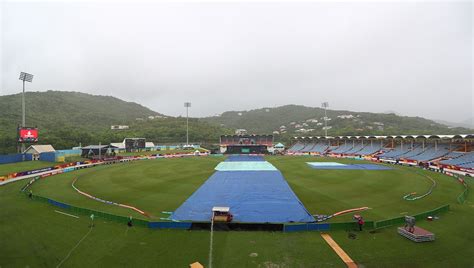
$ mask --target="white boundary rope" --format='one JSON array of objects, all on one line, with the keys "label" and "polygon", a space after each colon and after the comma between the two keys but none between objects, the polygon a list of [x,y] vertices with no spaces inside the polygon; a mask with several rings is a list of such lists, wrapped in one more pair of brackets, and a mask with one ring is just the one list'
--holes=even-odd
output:
[{"label": "white boundary rope", "polygon": [[93,228],[94,227],[90,227],[89,230],[84,237],[82,237],[79,241],[69,252],[66,256],[56,267],[57,268],[58,268],[69,258],[71,254],[80,244],[91,232]]},{"label": "white boundary rope", "polygon": [[75,186],[75,182],[77,181],[78,177],[76,177],[71,184],[74,189],[75,190],[80,194],[97,201],[108,204],[130,209],[135,211],[147,217],[149,217],[148,213],[145,212],[135,207],[127,205],[114,202],[101,199],[97,197],[91,195],[80,190]]},{"label": "white boundary rope", "polygon": [[66,213],[56,210],[54,210],[55,212],[68,216],[76,218],[80,218],[78,216]]}]

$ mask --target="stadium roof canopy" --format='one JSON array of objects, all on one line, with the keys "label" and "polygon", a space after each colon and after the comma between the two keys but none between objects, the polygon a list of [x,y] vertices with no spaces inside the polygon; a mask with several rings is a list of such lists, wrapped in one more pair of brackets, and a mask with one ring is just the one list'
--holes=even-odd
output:
[{"label": "stadium roof canopy", "polygon": [[86,146],[81,148],[82,150],[89,149],[95,150],[102,149],[106,148],[106,149],[110,148],[114,149],[118,148],[118,147],[111,145],[88,145],[90,146]]},{"label": "stadium roof canopy", "polygon": [[125,144],[123,143],[110,143],[111,146],[114,146],[118,148],[119,149],[125,149]]},{"label": "stadium roof canopy", "polygon": [[329,139],[346,140],[370,139],[422,139],[451,140],[474,139],[474,134],[457,134],[453,135],[397,135],[377,136],[378,135],[361,136],[317,136],[299,137],[295,136],[294,139],[310,139],[325,140]]}]

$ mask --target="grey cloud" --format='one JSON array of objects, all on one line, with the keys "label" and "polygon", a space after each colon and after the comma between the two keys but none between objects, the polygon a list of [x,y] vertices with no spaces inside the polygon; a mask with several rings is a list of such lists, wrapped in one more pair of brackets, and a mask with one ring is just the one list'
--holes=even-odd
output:
[{"label": "grey cloud", "polygon": [[50,2],[46,3],[4,2],[1,6],[1,50],[0,95],[19,92],[18,72],[25,71],[35,74],[35,82],[27,87],[31,90],[73,90],[97,94],[106,94],[141,103],[159,112],[172,115],[184,114],[183,101],[193,101],[192,114],[196,116],[207,116],[229,110],[239,110],[287,104],[301,104],[318,107],[323,100],[329,101],[332,108],[380,112],[392,110],[401,114],[456,121],[461,121],[473,116],[472,59],[472,2],[456,2],[379,3],[373,2],[333,3],[199,3],[124,3],[114,4]]}]

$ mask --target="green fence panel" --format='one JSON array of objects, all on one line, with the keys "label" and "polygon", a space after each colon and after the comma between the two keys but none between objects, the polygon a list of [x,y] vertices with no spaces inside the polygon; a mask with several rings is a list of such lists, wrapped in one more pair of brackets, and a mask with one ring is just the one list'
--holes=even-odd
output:
[{"label": "green fence panel", "polygon": [[[375,228],[382,228],[391,226],[396,225],[404,224],[405,222],[405,217],[398,217],[396,218],[388,219],[375,222],[374,225]],[[413,215],[417,220],[421,220],[426,218],[426,217],[438,214],[449,210],[449,205],[443,205],[443,206],[436,208],[432,210]]]},{"label": "green fence panel", "polygon": [[[129,218],[124,216],[120,216],[108,213],[74,206],[67,204],[65,204],[69,206],[68,210],[77,214],[88,216],[94,214],[98,218],[116,222],[121,223],[127,223],[129,220]],[[364,227],[366,229],[382,228],[405,223],[405,217],[401,216],[403,217],[399,217],[373,222],[375,221],[366,221]],[[335,223],[329,223],[329,230],[355,230],[359,228],[356,222],[337,222]],[[438,214],[444,212],[449,211],[449,204],[434,209],[432,210],[413,215],[417,220],[425,219],[426,217]],[[137,226],[148,227],[149,221],[141,219],[132,219],[133,224]],[[32,195],[32,200],[48,203],[48,198],[37,195]]]},{"label": "green fence panel", "polygon": [[405,218],[403,217],[398,217],[396,218],[395,218],[384,220],[379,221],[375,222],[375,228],[382,228],[391,226],[396,224],[400,224],[405,222]]},{"label": "green fence panel", "polygon": [[467,187],[457,198],[458,203],[463,204],[467,198],[469,191],[469,190]]},{"label": "green fence panel", "polygon": [[[359,228],[358,223],[354,221],[352,222],[342,222],[330,223],[330,230],[358,230]],[[363,227],[365,229],[373,229],[374,227],[374,222],[372,221],[365,221],[365,223]]]}]

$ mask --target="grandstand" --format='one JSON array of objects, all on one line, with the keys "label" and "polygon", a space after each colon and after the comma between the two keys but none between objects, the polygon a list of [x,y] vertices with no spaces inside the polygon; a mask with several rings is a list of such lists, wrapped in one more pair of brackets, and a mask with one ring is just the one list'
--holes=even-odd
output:
[{"label": "grandstand", "polygon": [[367,155],[371,155],[376,153],[382,150],[383,146],[384,145],[376,145],[372,143],[372,144],[366,146],[361,150],[355,153],[355,155],[359,155],[362,156]]},{"label": "grandstand", "polygon": [[415,143],[411,145],[411,149],[406,152],[403,154],[397,156],[396,158],[397,160],[404,159],[409,159],[412,157],[414,157],[421,154],[424,150],[424,146],[422,146],[422,144]]},{"label": "grandstand", "polygon": [[349,150],[345,152],[345,154],[350,155],[355,155],[365,147],[365,146],[363,142],[356,142],[358,143],[354,143],[353,147]]},{"label": "grandstand", "polygon": [[467,153],[457,153],[458,155],[448,160],[446,160],[440,161],[440,164],[444,165],[448,165],[467,166],[465,165],[470,166],[473,162],[474,164],[474,151]]},{"label": "grandstand", "polygon": [[287,152],[291,154],[322,154],[327,151],[327,150],[329,146],[327,141],[315,141],[317,142],[309,141],[310,142],[302,141],[298,141],[289,148]]},{"label": "grandstand", "polygon": [[405,147],[401,144],[399,145],[398,145],[394,148],[393,149],[385,148],[384,149],[385,152],[379,155],[378,154],[379,158],[384,159],[395,159],[397,156],[402,155],[408,152],[410,149],[409,147],[405,145]]},{"label": "grandstand", "polygon": [[310,152],[316,144],[314,143],[309,143],[307,144],[299,151],[304,152]]},{"label": "grandstand", "polygon": [[353,148],[353,144],[351,143],[344,143],[344,144],[334,149],[329,152],[331,154],[341,154],[345,153]]},{"label": "grandstand", "polygon": [[302,142],[298,141],[296,143],[291,146],[288,150],[288,152],[294,153],[296,152],[300,152],[305,146],[306,145]]},{"label": "grandstand", "polygon": [[426,148],[423,152],[417,155],[409,157],[406,158],[409,160],[413,160],[423,162],[429,161],[435,159],[441,158],[449,153],[449,149],[447,147],[437,148],[433,146],[429,146],[431,147]]},{"label": "grandstand", "polygon": [[329,147],[327,143],[325,142],[319,142],[309,151],[312,153],[317,153],[321,154],[325,152],[328,148]]},{"label": "grandstand", "polygon": [[446,168],[464,170],[474,173],[474,135],[471,134],[467,135],[412,135],[390,136],[349,136],[327,137],[295,137],[295,143],[288,149],[288,153],[293,154],[326,154],[331,156],[344,157],[358,157],[386,162],[414,165],[424,165],[436,168]]},{"label": "grandstand", "polygon": [[220,152],[227,154],[263,154],[268,153],[268,149],[273,146],[273,135],[224,135],[220,137]]}]

